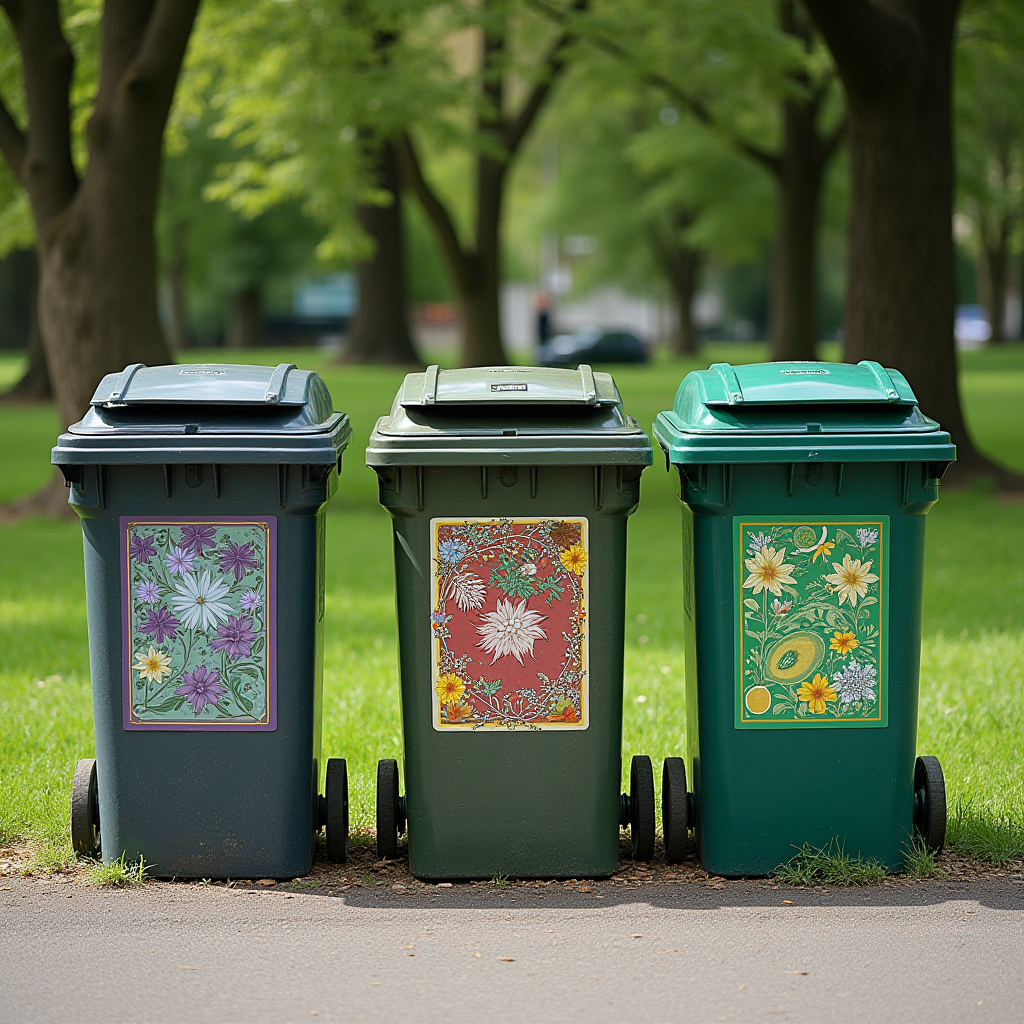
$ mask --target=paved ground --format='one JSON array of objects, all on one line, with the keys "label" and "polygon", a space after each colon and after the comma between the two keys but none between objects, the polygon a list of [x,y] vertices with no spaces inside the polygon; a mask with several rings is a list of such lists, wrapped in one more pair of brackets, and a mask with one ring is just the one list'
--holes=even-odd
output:
[{"label": "paved ground", "polygon": [[359,887],[334,895],[272,889],[156,884],[129,891],[102,891],[80,885],[8,877],[0,888],[0,1022],[212,1024],[305,1021],[588,1021],[698,1022],[719,1020],[1001,1022],[1024,1021],[1024,880],[1012,878],[827,892],[771,888],[769,884],[731,883],[723,889],[689,883],[579,889],[459,886],[406,893]]}]

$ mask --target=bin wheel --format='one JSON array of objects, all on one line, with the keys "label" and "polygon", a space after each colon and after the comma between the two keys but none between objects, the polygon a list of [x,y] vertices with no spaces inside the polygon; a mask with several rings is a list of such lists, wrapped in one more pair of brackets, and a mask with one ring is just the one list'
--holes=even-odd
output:
[{"label": "bin wheel", "polygon": [[96,764],[96,759],[80,759],[77,764],[72,786],[70,823],[72,844],[75,854],[86,857],[98,857],[101,851],[98,791]]},{"label": "bin wheel", "polygon": [[653,858],[655,839],[655,796],[653,767],[650,757],[646,755],[637,755],[632,758],[630,775],[629,818],[632,852],[634,860],[649,861]]},{"label": "bin wheel", "polygon": [[376,797],[377,855],[380,860],[394,860],[398,858],[398,834],[405,829],[405,799],[399,796],[399,773],[397,760],[391,759],[381,759],[378,763]]},{"label": "bin wheel", "polygon": [[335,863],[345,863],[348,858],[349,826],[349,802],[347,768],[347,763],[345,759],[332,758],[327,761],[325,789],[325,807],[326,851],[328,860]]},{"label": "bin wheel", "polygon": [[689,805],[685,761],[679,757],[668,757],[663,762],[662,809],[664,840],[667,861],[671,864],[681,863],[686,857],[689,823]]},{"label": "bin wheel", "polygon": [[933,756],[921,756],[916,759],[914,778],[914,827],[916,834],[920,836],[928,849],[935,853],[940,853],[944,845],[947,819],[946,806],[946,793],[943,773],[938,759]]}]

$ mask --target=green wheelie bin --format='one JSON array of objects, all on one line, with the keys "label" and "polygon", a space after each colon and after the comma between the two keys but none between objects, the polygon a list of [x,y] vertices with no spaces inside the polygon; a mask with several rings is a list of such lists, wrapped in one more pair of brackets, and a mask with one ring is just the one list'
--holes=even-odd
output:
[{"label": "green wheelie bin", "polygon": [[685,376],[672,410],[660,413],[653,428],[682,499],[687,757],[666,759],[663,775],[663,820],[668,857],[677,861],[685,854],[688,829],[694,828],[699,859],[707,870],[728,876],[764,876],[806,844],[819,849],[838,841],[847,854],[873,858],[898,871],[915,832],[933,849],[941,849],[945,833],[945,789],[938,761],[916,755],[925,515],[937,499],[939,480],[956,455],[948,434],[922,413],[908,381],[898,372],[864,360],[857,364],[785,362],[737,366],[721,363]]},{"label": "green wheelie bin", "polygon": [[407,828],[410,870],[420,878],[568,877],[609,875],[618,865],[620,824],[629,824],[636,859],[651,859],[654,842],[654,784],[650,758],[633,758],[629,794],[620,794],[626,521],[638,503],[641,472],[652,461],[651,443],[634,419],[624,414],[613,379],[584,365],[577,370],[511,367],[441,370],[436,366],[406,376],[389,415],[378,420],[367,449],[367,462],[378,474],[381,502],[393,519],[404,741],[404,795],[400,795],[397,761],[379,762],[377,788],[377,845],[381,857],[397,857],[399,832]]},{"label": "green wheelie bin", "polygon": [[344,861],[347,852],[348,798],[345,760],[332,758],[326,765],[326,798],[319,797],[324,583],[324,505],[336,488],[341,456],[351,434],[346,414],[336,413],[322,378],[294,366],[190,365],[147,367],[135,363],[99,382],[86,416],[60,437],[51,457],[64,476],[83,529],[96,756],[79,762],[72,787],[71,826],[74,847],[81,854],[144,861],[156,876],[293,878],[308,873],[321,826],[327,824],[327,856]]}]

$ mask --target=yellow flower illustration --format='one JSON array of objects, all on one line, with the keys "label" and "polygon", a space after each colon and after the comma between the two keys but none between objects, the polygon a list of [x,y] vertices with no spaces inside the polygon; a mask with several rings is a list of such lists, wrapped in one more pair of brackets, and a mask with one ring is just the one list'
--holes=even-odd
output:
[{"label": "yellow flower illustration", "polygon": [[834,586],[839,595],[839,605],[848,599],[851,606],[856,606],[858,598],[865,597],[868,585],[878,581],[879,577],[871,572],[872,559],[862,563],[860,559],[852,559],[847,553],[843,558],[842,565],[832,562],[835,572],[824,577],[825,581]]},{"label": "yellow flower illustration", "polygon": [[808,710],[813,714],[823,714],[826,709],[826,704],[837,700],[836,691],[830,686],[827,677],[815,672],[813,682],[803,682],[797,692],[798,700],[808,703]]},{"label": "yellow flower illustration", "polygon": [[559,552],[559,558],[564,568],[577,576],[582,576],[585,570],[587,563],[587,555],[581,544],[577,543]]},{"label": "yellow flower illustration", "polygon": [[812,557],[812,564],[821,555],[827,557],[831,556],[835,543],[831,541],[825,541],[817,546]]},{"label": "yellow flower illustration", "polygon": [[436,690],[442,704],[451,705],[459,704],[465,691],[465,686],[462,680],[453,673],[445,673],[440,676]]},{"label": "yellow flower illustration", "polygon": [[844,656],[859,646],[859,640],[856,640],[854,632],[843,632],[835,631],[830,641],[830,649]]},{"label": "yellow flower illustration", "polygon": [[745,566],[750,574],[743,584],[743,588],[753,588],[754,596],[766,589],[779,598],[782,594],[781,584],[792,584],[796,582],[791,573],[795,566],[785,562],[786,548],[777,550],[772,547],[765,547],[758,550],[754,557],[745,559]]},{"label": "yellow flower illustration", "polygon": [[132,669],[139,672],[140,679],[145,679],[152,682],[161,682],[164,675],[171,674],[171,656],[150,646],[146,654],[140,651],[135,654],[136,662]]}]

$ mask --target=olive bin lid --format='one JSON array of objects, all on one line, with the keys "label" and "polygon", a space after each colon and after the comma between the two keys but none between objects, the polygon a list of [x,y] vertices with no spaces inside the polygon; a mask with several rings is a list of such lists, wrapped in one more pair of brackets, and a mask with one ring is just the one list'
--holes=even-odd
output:
[{"label": "olive bin lid", "polygon": [[919,409],[916,396],[903,374],[866,359],[856,364],[813,362],[779,362],[732,366],[727,363],[715,363],[708,369],[689,373],[680,384],[672,410],[659,413],[654,425],[654,435],[672,463],[732,463],[829,461],[837,462],[903,461],[952,462],[956,456],[949,434]]},{"label": "olive bin lid", "polygon": [[408,374],[399,390],[389,415],[378,420],[365,453],[370,467],[405,465],[570,465],[651,464],[652,444],[635,419],[622,412],[620,395],[611,376],[582,364],[577,370],[514,366],[443,370],[434,364],[421,373]]},{"label": "olive bin lid", "polygon": [[50,457],[54,464],[138,464],[205,463],[242,464],[265,463],[334,464],[352,434],[346,414],[334,412],[331,395],[318,374],[285,362],[275,367],[234,364],[194,364],[148,367],[138,363],[101,379],[85,416],[61,435]]}]

